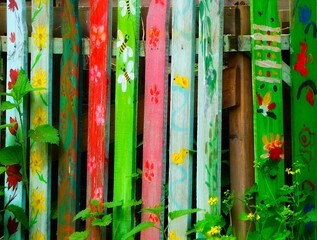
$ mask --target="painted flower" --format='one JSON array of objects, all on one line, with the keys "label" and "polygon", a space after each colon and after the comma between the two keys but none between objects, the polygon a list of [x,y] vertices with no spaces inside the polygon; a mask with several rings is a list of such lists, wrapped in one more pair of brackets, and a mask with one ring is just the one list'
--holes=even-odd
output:
[{"label": "painted flower", "polygon": [[10,117],[10,123],[14,123],[15,121],[15,125],[11,127],[8,128],[10,133],[15,136],[16,136],[16,135],[18,128],[18,123],[16,117],[14,118]]},{"label": "painted flower", "polygon": [[8,220],[7,227],[9,233],[9,237],[10,236],[16,232],[17,232],[18,227],[19,223],[19,222],[16,221],[16,218],[12,218],[11,215]]},{"label": "painted flower", "polygon": [[151,101],[152,102],[156,104],[158,103],[158,97],[160,93],[158,90],[156,85],[154,85],[154,87],[150,89]]},{"label": "painted flower", "polygon": [[145,164],[144,175],[145,179],[147,179],[150,183],[155,176],[154,171],[154,165],[152,162],[150,165],[149,161],[146,161]]},{"label": "painted flower", "polygon": [[156,5],[157,4],[161,4],[160,5],[164,6],[164,0],[155,0]]},{"label": "painted flower", "polygon": [[276,119],[276,114],[270,111],[276,107],[276,103],[275,102],[271,102],[272,98],[272,94],[271,92],[267,92],[263,98],[261,97],[259,93],[256,93],[257,99],[259,106],[259,107],[257,110],[257,112],[262,114],[262,115],[266,117],[266,116],[270,117],[274,119]]},{"label": "painted flower", "polygon": [[264,144],[263,148],[268,152],[266,153],[261,155],[261,158],[266,159],[264,158],[269,158],[273,161],[278,161],[278,162],[284,159],[284,152],[283,150],[284,138],[280,139],[280,134],[277,134],[275,139],[273,133],[271,133],[270,136],[270,141],[269,141],[267,136],[265,135],[263,135],[262,140]]},{"label": "painted flower", "polygon": [[41,171],[42,173],[42,168],[43,162],[41,157],[39,153],[40,152],[34,151],[33,150],[30,154],[31,161],[30,162],[30,168],[32,172],[32,176],[35,176],[36,172],[40,173]]},{"label": "painted flower", "polygon": [[218,197],[210,197],[209,201],[208,199],[208,204],[211,206],[215,205],[218,201]]},{"label": "painted flower", "polygon": [[[46,88],[46,85],[48,81],[47,76],[47,72],[40,68],[39,70],[35,70],[34,72],[34,76],[32,78],[32,83],[33,87],[38,88]],[[45,89],[41,90],[35,92],[42,93],[43,93]]]},{"label": "painted flower", "polygon": [[43,108],[40,106],[36,109],[34,119],[33,117],[32,122],[34,125],[36,127],[40,125],[46,124],[48,122],[47,115],[47,110]]},{"label": "painted flower", "polygon": [[34,4],[38,7],[36,8],[39,8],[42,2],[42,4],[47,4],[47,0],[34,0]]},{"label": "painted flower", "polygon": [[9,41],[10,40],[13,44],[16,40],[16,36],[15,32],[11,32],[10,35]]},{"label": "painted flower", "polygon": [[96,120],[96,124],[99,126],[101,126],[105,125],[105,109],[102,105],[98,105],[95,113]]},{"label": "painted flower", "polygon": [[159,218],[156,214],[152,213],[149,213],[149,220],[155,223],[159,223]]},{"label": "painted flower", "polygon": [[185,148],[181,148],[179,153],[177,152],[173,153],[172,156],[172,162],[178,165],[179,164],[183,164],[188,153],[188,150]]},{"label": "painted flower", "polygon": [[15,165],[11,165],[7,166],[6,172],[7,174],[7,178],[6,182],[8,183],[8,188],[9,190],[12,186],[14,191],[17,187],[18,182],[21,182],[22,180],[22,174],[20,172],[21,166],[18,164],[13,164]]},{"label": "painted flower", "polygon": [[20,69],[10,69],[10,74],[9,74],[11,82],[10,80],[8,83],[8,89],[11,90],[14,85],[15,85],[18,78],[19,70]]},{"label": "painted flower", "polygon": [[89,157],[88,160],[88,169],[91,174],[96,168],[96,161],[95,156],[91,156],[93,157]]},{"label": "painted flower", "polygon": [[94,81],[95,83],[99,83],[98,82],[101,77],[101,72],[99,70],[98,65],[94,65],[90,70],[90,76],[93,82]]},{"label": "painted flower", "polygon": [[14,0],[9,0],[9,4],[8,7],[10,11],[15,12],[13,11],[18,10],[18,6],[16,1]]},{"label": "painted flower", "polygon": [[101,203],[103,200],[103,191],[102,187],[99,187],[95,189],[94,192],[94,197],[92,198],[99,200]]},{"label": "painted flower", "polygon": [[45,240],[45,235],[43,234],[38,230],[36,230],[36,232],[32,234],[31,239],[34,240]]},{"label": "painted flower", "polygon": [[34,39],[34,43],[39,51],[44,48],[46,48],[48,34],[47,33],[47,27],[41,24],[37,25],[39,26],[35,26],[35,30],[32,34],[32,36]]},{"label": "painted flower", "polygon": [[181,239],[179,236],[178,238],[175,230],[172,230],[169,234],[168,236],[170,240],[181,240]]},{"label": "painted flower", "polygon": [[176,74],[174,78],[173,79],[175,84],[180,86],[185,89],[187,89],[189,86],[189,81],[187,77],[185,76],[182,77],[177,74]]},{"label": "painted flower", "polygon": [[102,43],[106,41],[106,34],[104,26],[100,25],[102,26],[93,25],[92,27],[91,38],[92,44],[93,44],[98,48],[100,47]]},{"label": "painted flower", "polygon": [[44,190],[39,191],[35,189],[34,188],[32,192],[30,206],[32,210],[32,217],[35,217],[37,213],[40,214],[42,214],[45,210],[46,212],[46,207],[45,202],[46,200],[44,196]]},{"label": "painted flower", "polygon": [[207,234],[209,237],[212,236],[220,234],[221,228],[220,226],[215,226],[211,227],[211,228],[207,233]]},{"label": "painted flower", "polygon": [[157,47],[157,44],[159,40],[160,32],[157,28],[158,27],[152,27],[149,31],[149,44],[154,47]]}]

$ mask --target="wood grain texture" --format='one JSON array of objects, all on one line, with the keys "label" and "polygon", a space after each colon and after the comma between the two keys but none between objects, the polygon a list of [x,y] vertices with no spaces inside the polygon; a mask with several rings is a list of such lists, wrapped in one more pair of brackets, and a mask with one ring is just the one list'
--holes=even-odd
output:
[{"label": "wood grain texture", "polygon": [[[153,0],[150,5],[147,19],[146,34],[147,38],[146,45],[145,83],[144,104],[143,160],[142,192],[143,208],[154,208],[163,203],[163,188],[166,159],[166,136],[167,96],[168,92],[167,89],[168,85],[167,78],[167,40],[166,38],[168,1],[164,0],[159,1]],[[141,232],[141,239],[146,240],[153,239],[159,239],[162,234],[159,228],[164,217],[162,213],[158,216],[152,213],[142,213],[142,222],[151,221],[155,223],[156,228],[151,228]]]},{"label": "wood grain texture", "polygon": [[[90,0],[90,44],[89,81],[88,134],[87,157],[87,207],[96,210],[91,203],[92,198],[100,202],[99,211],[103,208],[101,204],[107,200],[107,184],[109,160],[108,159],[107,145],[109,144],[109,134],[106,134],[109,127],[109,114],[110,110],[108,110],[110,98],[109,92],[110,82],[109,70],[110,66],[110,62],[108,58],[111,37],[109,37],[109,26],[112,22],[108,20],[111,15],[111,1],[99,0]],[[92,228],[88,239],[105,239],[105,233],[98,227],[93,227],[90,220],[86,222],[86,228]]]},{"label": "wood grain texture", "polygon": [[[169,188],[168,207],[169,212],[191,208],[192,200],[191,194],[192,188],[192,153],[189,152],[193,147],[194,94],[194,62],[195,50],[194,46],[195,42],[195,11],[196,7],[194,2],[190,0],[182,0],[180,1],[173,1],[172,6],[172,37],[171,60],[171,77],[170,122],[169,167],[169,177],[168,184]],[[168,233],[174,235],[183,239],[187,238],[186,231],[191,227],[191,216],[187,215],[170,222]]]},{"label": "wood grain texture", "polygon": [[[53,40],[52,33],[53,1],[32,1],[32,9],[31,20],[32,24],[31,45],[31,75],[30,80],[33,87],[45,89],[31,93],[30,110],[30,128],[34,129],[38,126],[44,124],[52,124],[52,76],[53,72],[52,65],[52,52]],[[38,143],[31,143],[30,152],[30,172],[29,221],[34,224],[30,230],[29,235],[31,239],[41,238],[50,239],[50,223],[51,201],[51,159],[48,144]]]},{"label": "wood grain texture", "polygon": [[118,38],[116,44],[117,49],[116,68],[116,85],[115,108],[115,135],[114,158],[114,201],[122,201],[123,205],[113,209],[113,226],[112,230],[113,235],[112,239],[117,240],[121,240],[123,235],[131,230],[135,224],[133,207],[128,204],[135,199],[135,180],[132,176],[136,171],[136,137],[137,107],[138,95],[137,91],[138,81],[139,41],[139,34],[140,4],[140,0],[120,0],[118,7],[118,28],[117,34]]},{"label": "wood grain texture", "polygon": [[[199,69],[198,76],[198,111],[197,150],[197,207],[211,213],[220,213],[221,199],[221,144],[222,104],[222,87],[223,31],[223,1],[218,2],[212,1],[200,0],[199,23],[199,34],[200,38],[199,45],[198,65]],[[211,207],[207,201],[212,197],[218,197],[218,202]],[[204,218],[204,213],[200,211],[197,215],[200,220]]]},{"label": "wood grain texture", "polygon": [[[28,53],[27,45],[26,6],[25,0],[18,0],[14,1],[7,1],[7,62],[6,78],[7,80],[6,91],[10,92],[17,79],[19,72],[21,68],[27,71],[27,51]],[[5,197],[4,201],[6,206],[9,204],[15,204],[25,209],[26,200],[25,191],[25,187],[22,183],[22,170],[20,164],[15,164],[17,165],[8,166],[5,177]],[[14,122],[14,121],[18,123],[16,131],[10,131],[7,127],[6,132],[5,145],[8,146],[19,144],[17,135],[22,134],[26,134],[26,132],[22,132],[22,129],[27,130],[22,125],[27,126],[27,119],[28,113],[26,109],[27,102],[23,101],[20,106],[23,115],[21,120],[16,109],[6,110],[6,123]],[[13,214],[6,210],[4,217],[4,236],[7,240],[11,237],[18,240],[20,239],[24,239],[24,229],[14,216]],[[6,97],[6,101],[12,101],[12,97]]]},{"label": "wood grain texture", "polygon": [[79,133],[81,116],[80,115],[80,82],[81,56],[81,34],[78,16],[78,2],[75,0],[66,0],[63,2],[62,21],[63,51],[61,67],[60,90],[60,123],[59,132],[60,134],[58,180],[58,215],[57,238],[62,239],[68,238],[71,233],[75,231],[75,222],[73,222],[73,218],[78,210],[78,194],[79,180],[77,174],[77,167],[79,163],[80,155],[80,137]]}]

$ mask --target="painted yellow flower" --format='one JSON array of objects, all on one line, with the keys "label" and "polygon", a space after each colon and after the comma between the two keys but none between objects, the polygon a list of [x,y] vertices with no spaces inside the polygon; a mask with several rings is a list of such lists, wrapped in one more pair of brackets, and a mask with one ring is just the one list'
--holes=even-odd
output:
[{"label": "painted yellow flower", "polygon": [[207,233],[208,236],[213,236],[219,234],[220,234],[221,228],[220,226],[215,226],[211,227],[211,228]]},{"label": "painted yellow flower", "polygon": [[[34,72],[34,76],[32,78],[32,83],[33,87],[38,88],[44,88],[48,87],[46,85],[48,81],[47,76],[47,72],[40,68],[39,70],[35,70]],[[35,92],[39,93],[43,93],[45,89],[41,90]]]},{"label": "painted yellow flower", "polygon": [[37,26],[35,26],[35,30],[32,34],[32,36],[34,39],[34,43],[37,47],[38,50],[40,50],[44,48],[46,48],[48,33],[47,35],[47,30],[46,26],[40,24]]},{"label": "painted yellow flower", "polygon": [[45,240],[45,235],[43,234],[38,230],[36,232],[32,234],[31,239],[34,240]]},{"label": "painted yellow flower", "polygon": [[44,190],[38,191],[35,189],[33,189],[32,193],[30,206],[32,210],[32,216],[35,217],[37,213],[40,214],[42,214],[45,210],[46,212],[45,200],[46,200],[43,195],[44,194]]},{"label": "painted yellow flower", "polygon": [[210,197],[210,199],[208,201],[209,205],[211,205],[211,206],[216,204],[218,201],[218,197]]},{"label": "painted yellow flower", "polygon": [[32,121],[32,122],[34,125],[36,127],[40,125],[46,124],[48,122],[47,115],[47,110],[42,108],[40,105],[36,110],[35,112],[35,116]]},{"label": "painted yellow flower", "polygon": [[34,151],[32,151],[30,155],[31,159],[30,164],[30,168],[32,172],[32,176],[33,176],[37,173],[35,172],[42,172],[42,166],[43,162],[39,153],[40,152]]},{"label": "painted yellow flower", "polygon": [[179,153],[177,152],[173,153],[172,156],[172,162],[178,165],[179,164],[183,164],[188,153],[188,150],[185,148],[181,148]]},{"label": "painted yellow flower", "polygon": [[174,78],[173,79],[175,83],[176,84],[182,87],[183,88],[187,89],[189,86],[189,81],[187,77],[185,76],[182,77],[177,74],[176,74]]},{"label": "painted yellow flower", "polygon": [[34,4],[38,7],[36,8],[39,8],[41,4],[47,4],[47,0],[34,0]]},{"label": "painted yellow flower", "polygon": [[179,237],[177,237],[176,232],[175,230],[172,230],[168,236],[170,240],[183,240]]}]

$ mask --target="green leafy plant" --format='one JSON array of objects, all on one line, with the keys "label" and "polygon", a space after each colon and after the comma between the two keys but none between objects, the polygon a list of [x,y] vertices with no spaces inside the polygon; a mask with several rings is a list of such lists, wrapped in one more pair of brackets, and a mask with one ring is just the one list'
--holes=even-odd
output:
[{"label": "green leafy plant", "polygon": [[[24,113],[23,112],[23,102],[28,93],[44,89],[35,88],[31,85],[26,72],[21,68],[15,83],[11,83],[11,92],[0,92],[0,96],[6,96],[6,101],[1,103],[1,111],[15,110],[17,118],[10,117],[10,123],[0,124],[0,130],[8,128],[8,134],[11,134],[14,138],[14,143],[1,149],[0,152],[0,174],[7,172],[8,175],[13,175],[15,182],[22,180],[23,183],[26,190],[27,195],[29,194],[28,185],[29,185],[27,169],[29,164],[27,159],[28,147],[27,142],[29,138],[31,142],[30,147],[36,142],[58,144],[59,142],[59,138],[58,131],[52,126],[48,124],[40,125],[33,129],[27,130],[26,124],[23,120]],[[25,229],[29,228],[29,222],[24,210],[21,207],[14,205],[9,201],[2,211],[3,212],[7,210],[13,213],[16,219],[21,222]],[[22,168],[22,174],[18,171]],[[13,184],[11,181],[9,184]]]}]

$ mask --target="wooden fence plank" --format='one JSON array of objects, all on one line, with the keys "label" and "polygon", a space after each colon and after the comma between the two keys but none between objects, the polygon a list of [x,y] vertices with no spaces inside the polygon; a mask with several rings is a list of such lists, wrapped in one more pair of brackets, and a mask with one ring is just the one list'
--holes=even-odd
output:
[{"label": "wooden fence plank", "polygon": [[[197,146],[197,172],[196,176],[197,182],[197,207],[203,209],[208,212],[220,214],[221,204],[221,145],[222,105],[222,78],[223,46],[223,1],[218,2],[212,1],[200,0],[199,23],[199,50],[198,65],[199,69],[198,76],[198,115]],[[217,204],[210,206],[208,203],[209,197],[218,198]],[[199,220],[204,219],[204,211],[197,214]]]},{"label": "wooden fence plank", "polygon": [[[150,5],[147,19],[146,34],[147,39],[146,44],[145,84],[144,115],[143,150],[143,167],[142,192],[143,208],[154,208],[163,203],[163,188],[166,159],[166,127],[168,83],[167,80],[167,58],[166,29],[168,29],[167,20],[168,1],[164,0],[152,0]],[[142,221],[154,221],[156,228],[152,228],[142,231],[141,235],[141,239],[145,240],[152,239],[160,239],[160,236],[163,237],[160,230],[161,222],[164,218],[164,215],[157,216],[152,213],[142,213]]]},{"label": "wooden fence plank", "polygon": [[121,240],[123,235],[132,229],[134,225],[134,215],[133,208],[130,203],[135,199],[135,179],[132,175],[136,172],[136,122],[138,94],[137,96],[138,74],[139,46],[139,29],[140,7],[140,0],[120,0],[118,10],[118,28],[117,35],[116,74],[115,121],[115,138],[114,161],[114,201],[122,201],[123,205],[113,209],[113,240]]},{"label": "wooden fence plank", "polygon": [[58,194],[58,220],[57,239],[66,239],[75,229],[75,223],[72,219],[78,210],[79,180],[77,176],[77,167],[80,157],[80,132],[79,134],[81,114],[80,113],[80,89],[81,85],[80,81],[81,57],[81,33],[78,16],[78,0],[65,0],[63,3],[62,20],[62,25],[63,49],[60,86],[60,125],[59,129],[60,135],[60,143],[59,147],[60,153],[59,157]]},{"label": "wooden fence plank", "polygon": [[[17,79],[19,71],[22,67],[27,72],[27,40],[26,11],[25,0],[17,0],[15,1],[7,1],[7,65],[6,76],[7,82],[6,91],[10,92]],[[22,183],[22,177],[21,172],[24,176],[26,174],[18,163],[7,168],[5,179],[5,185],[7,188],[5,191],[5,206],[9,204],[15,204],[25,209],[25,187]],[[10,131],[7,127],[6,132],[5,146],[16,145],[17,134],[25,134],[22,130],[22,125],[27,126],[27,119],[28,113],[26,109],[27,104],[25,100],[20,106],[23,116],[21,120],[16,109],[6,110],[6,124],[15,121],[19,124],[16,133]],[[16,226],[17,219],[10,212],[6,211],[4,218],[4,237],[9,240],[9,236],[17,240],[24,239],[24,231],[20,223]],[[12,100],[10,96],[5,99],[8,101]]]},{"label": "wooden fence plank", "polygon": [[[109,35],[109,26],[112,22],[109,18],[111,10],[111,1],[99,0],[91,0],[90,3],[91,10],[90,15],[90,42],[89,83],[88,135],[87,156],[87,206],[94,210],[94,206],[90,203],[92,199],[96,199],[102,203],[106,201],[107,197],[107,188],[108,168],[109,164],[108,159],[107,145],[109,144],[109,136],[106,132],[110,122],[105,119],[110,118],[109,113],[108,104],[110,100],[109,90],[110,78],[109,74],[110,63],[108,55],[111,38]],[[86,227],[91,228],[90,239],[105,239],[105,233],[101,231],[100,227],[92,227],[91,221],[87,221]],[[104,208],[100,205],[100,209]]]},{"label": "wooden fence plank", "polygon": [[[268,1],[251,1],[251,22],[252,44],[252,72],[253,94],[254,130],[255,175],[255,180],[258,186],[258,194],[257,201],[259,202],[265,198],[267,202],[275,198],[276,191],[284,182],[284,146],[282,92],[282,67],[281,44],[281,30],[278,15],[277,0],[270,0]],[[270,225],[275,228],[274,219],[269,221]]]},{"label": "wooden fence plank", "polygon": [[[171,68],[171,91],[170,114],[170,135],[169,158],[169,205],[168,210],[169,212],[191,208],[192,200],[192,154],[190,151],[193,147],[194,87],[194,73],[195,39],[195,3],[190,0],[172,1],[172,29]],[[191,223],[191,216],[187,215],[170,222],[169,227],[169,233],[183,239],[187,238],[186,232]]]},{"label": "wooden fence plank", "polygon": [[[293,148],[292,155],[294,160],[292,171],[296,173],[293,177],[294,184],[296,181],[305,189],[311,190],[311,196],[305,202],[300,205],[301,209],[306,212],[310,211],[316,207],[317,201],[317,193],[314,189],[317,184],[317,177],[316,172],[317,164],[315,160],[317,156],[317,149],[315,145],[316,141],[317,123],[317,118],[316,113],[317,109],[317,105],[315,104],[317,91],[317,74],[316,70],[317,64],[314,60],[317,54],[316,45],[317,41],[316,30],[316,1],[309,0],[304,2],[298,1],[292,1],[292,7],[290,10],[292,18],[290,22],[291,24],[290,35],[291,43],[291,71],[292,87],[291,91],[292,101],[292,144]],[[316,234],[316,225],[307,222],[305,229],[300,229],[298,235],[306,239],[313,239]],[[299,168],[300,174],[296,174]]]},{"label": "wooden fence plank", "polygon": [[[53,1],[32,1],[32,8],[31,21],[32,25],[31,48],[31,75],[30,80],[33,87],[45,89],[31,93],[30,110],[30,128],[35,129],[38,125],[47,124],[52,124],[52,54],[52,48],[53,44],[52,31]],[[30,177],[29,216],[30,222],[34,224],[30,230],[29,235],[31,239],[37,239],[41,238],[50,239],[50,223],[51,201],[51,159],[48,144],[38,143],[30,143]]]}]

